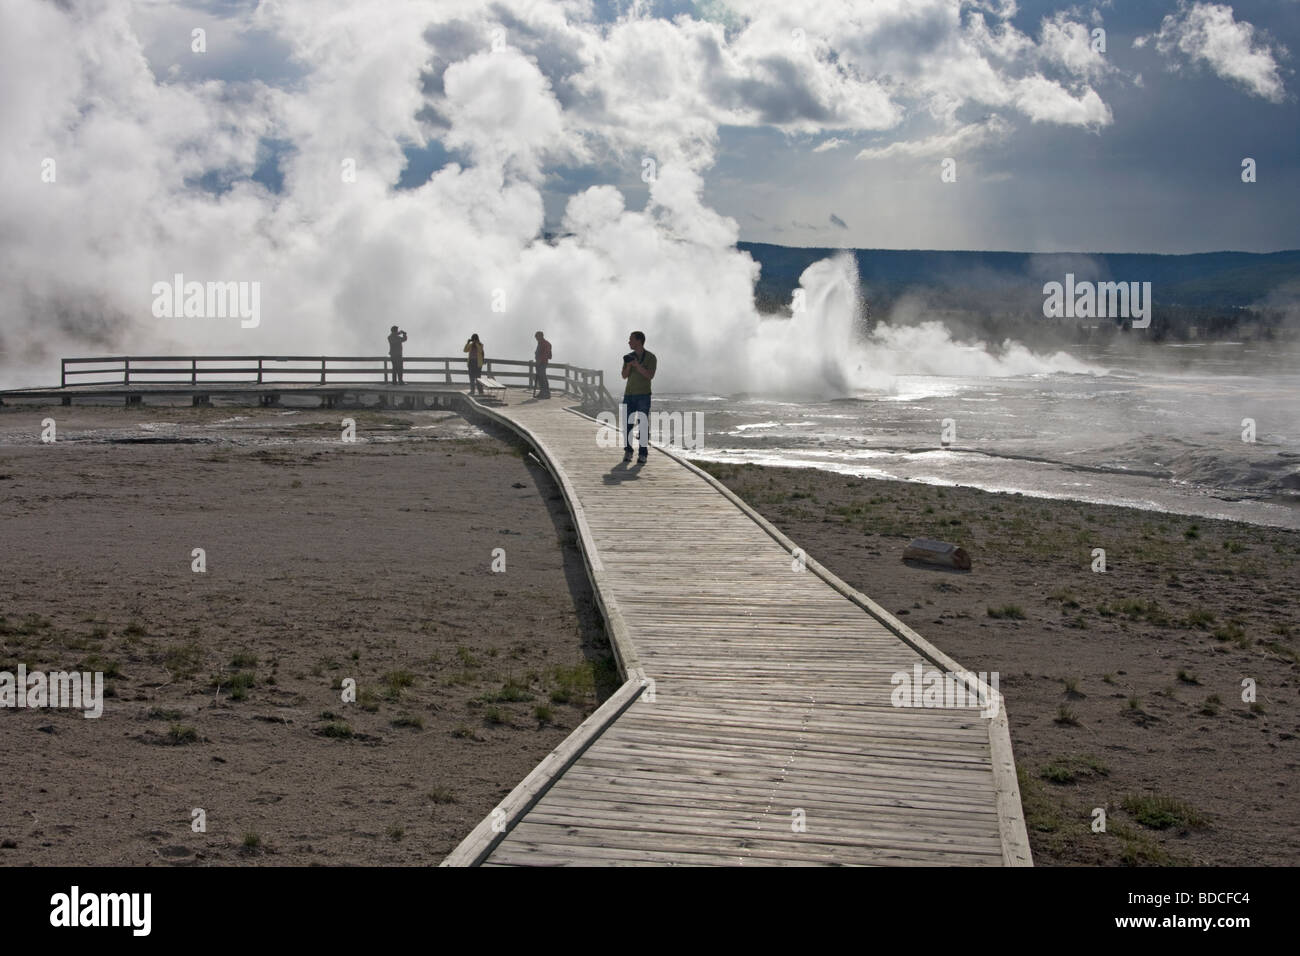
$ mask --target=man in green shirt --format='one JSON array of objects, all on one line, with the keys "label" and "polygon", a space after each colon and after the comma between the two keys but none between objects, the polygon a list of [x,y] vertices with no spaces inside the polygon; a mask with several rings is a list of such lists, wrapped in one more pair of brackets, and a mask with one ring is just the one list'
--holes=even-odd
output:
[{"label": "man in green shirt", "polygon": [[651,382],[657,370],[657,360],[655,355],[645,349],[645,334],[634,330],[629,336],[628,345],[633,351],[625,355],[621,375],[627,382],[623,399],[623,424],[625,443],[624,463],[632,461],[631,430],[637,429],[639,440],[638,464],[646,464],[648,456],[649,417],[651,398]]}]

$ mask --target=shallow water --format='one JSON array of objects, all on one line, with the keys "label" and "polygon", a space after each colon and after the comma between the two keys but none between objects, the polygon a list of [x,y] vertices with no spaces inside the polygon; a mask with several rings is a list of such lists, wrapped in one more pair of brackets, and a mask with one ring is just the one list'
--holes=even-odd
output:
[{"label": "shallow water", "polygon": [[[797,401],[697,394],[657,396],[656,411],[703,412],[704,447],[692,456],[712,460],[818,468],[847,474],[966,486],[1052,498],[1068,498],[1300,529],[1300,348],[1220,343],[1200,346],[1148,346],[1138,352],[1083,347],[1070,351],[1097,371],[1089,374],[1056,373],[1002,377],[900,376],[889,391],[862,392],[836,399]],[[1243,441],[1244,419],[1254,420],[1255,441]]]}]

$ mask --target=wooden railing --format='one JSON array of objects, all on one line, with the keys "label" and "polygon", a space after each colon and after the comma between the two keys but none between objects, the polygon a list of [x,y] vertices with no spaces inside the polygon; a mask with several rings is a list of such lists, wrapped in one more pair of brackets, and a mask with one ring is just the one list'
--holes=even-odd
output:
[{"label": "wooden railing", "polygon": [[[61,388],[71,385],[98,386],[145,384],[254,384],[291,383],[347,386],[386,383],[390,381],[391,359],[382,356],[130,356],[65,358],[61,360]],[[547,366],[547,382],[561,385],[560,392],[581,398],[584,403],[612,407],[614,403],[603,383],[603,371],[553,362]],[[409,385],[449,385],[469,382],[465,357],[410,357],[403,357],[403,381]],[[531,360],[487,359],[482,372],[506,385],[532,386],[537,368]],[[83,378],[98,375],[92,382]]]}]

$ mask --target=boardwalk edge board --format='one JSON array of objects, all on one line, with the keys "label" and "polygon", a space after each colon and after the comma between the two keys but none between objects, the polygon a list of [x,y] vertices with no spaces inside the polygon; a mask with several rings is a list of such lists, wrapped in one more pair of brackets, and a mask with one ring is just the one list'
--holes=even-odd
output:
[{"label": "boardwalk edge board", "polygon": [[639,697],[647,685],[643,679],[629,679],[517,785],[505,799],[483,820],[440,865],[444,867],[472,867],[482,863],[564,774],[620,715]]}]

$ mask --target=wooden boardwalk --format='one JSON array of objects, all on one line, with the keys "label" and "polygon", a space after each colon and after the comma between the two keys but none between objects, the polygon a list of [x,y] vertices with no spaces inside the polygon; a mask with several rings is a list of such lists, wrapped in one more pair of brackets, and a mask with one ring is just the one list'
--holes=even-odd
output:
[{"label": "wooden boardwalk", "polygon": [[480,411],[529,437],[565,491],[627,683],[481,823],[443,865],[810,865],[814,864],[1027,865],[1031,863],[1004,711],[995,690],[996,716],[982,718],[978,707],[894,707],[892,675],[922,669],[957,673],[958,665],[810,558],[799,572],[790,542],[718,484],[677,457],[654,448],[647,466],[621,465],[621,448],[600,448],[597,423],[564,408],[565,401],[533,402],[513,390],[507,407]]}]

